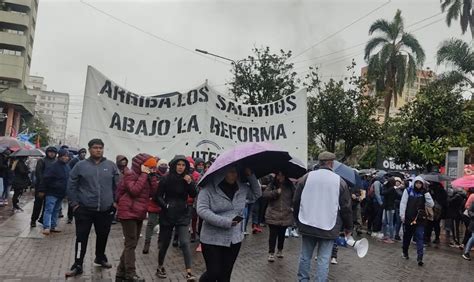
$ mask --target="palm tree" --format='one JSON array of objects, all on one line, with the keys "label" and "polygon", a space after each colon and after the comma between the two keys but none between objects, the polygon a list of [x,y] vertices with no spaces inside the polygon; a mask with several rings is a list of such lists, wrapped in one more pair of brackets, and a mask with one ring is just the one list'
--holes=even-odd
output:
[{"label": "palm tree", "polygon": [[468,27],[470,28],[472,37],[474,40],[474,14],[473,7],[474,9],[473,0],[441,0],[441,8],[442,12],[447,11],[446,18],[446,22],[448,26],[451,26],[451,21],[460,19],[460,23],[463,35],[466,32]]},{"label": "palm tree", "polygon": [[443,75],[455,84],[463,82],[469,83],[471,87],[474,87],[474,82],[470,79],[474,74],[474,49],[467,43],[460,39],[456,39],[452,38],[454,39],[447,40],[442,43],[437,53],[437,64],[439,65],[443,63],[450,65],[455,69]]},{"label": "palm tree", "polygon": [[[393,98],[395,106],[397,103],[397,96],[402,95],[405,84],[411,85],[415,82],[417,68],[422,66],[425,59],[425,54],[423,49],[416,38],[411,34],[404,31],[404,22],[401,16],[401,11],[397,10],[396,15],[391,22],[381,19],[374,22],[369,29],[369,35],[373,35],[376,31],[379,35],[370,39],[365,48],[365,58],[368,63],[368,77],[369,81],[375,82],[376,91],[381,92],[384,98],[385,116],[385,122],[388,122],[390,107]],[[378,52],[373,54],[377,48]]]}]

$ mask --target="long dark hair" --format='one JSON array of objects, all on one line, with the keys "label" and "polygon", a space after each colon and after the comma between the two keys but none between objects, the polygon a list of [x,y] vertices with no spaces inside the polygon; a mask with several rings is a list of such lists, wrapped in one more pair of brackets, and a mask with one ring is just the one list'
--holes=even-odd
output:
[{"label": "long dark hair", "polygon": [[281,172],[285,177],[285,179],[283,183],[282,182],[283,186],[290,188],[294,185],[293,184],[284,171],[276,171],[275,173],[275,177],[273,179],[272,186],[277,189],[278,189],[280,183],[278,182],[277,175]]}]

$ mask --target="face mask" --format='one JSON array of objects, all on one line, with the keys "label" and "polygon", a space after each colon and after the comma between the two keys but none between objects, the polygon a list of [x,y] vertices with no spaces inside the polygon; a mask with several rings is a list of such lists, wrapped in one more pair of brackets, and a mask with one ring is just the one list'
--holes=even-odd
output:
[{"label": "face mask", "polygon": [[201,174],[205,171],[204,170],[203,168],[198,168],[195,170]]},{"label": "face mask", "polygon": [[168,168],[169,167],[165,167],[159,166],[161,167],[158,167],[159,172],[163,174],[167,172]]}]

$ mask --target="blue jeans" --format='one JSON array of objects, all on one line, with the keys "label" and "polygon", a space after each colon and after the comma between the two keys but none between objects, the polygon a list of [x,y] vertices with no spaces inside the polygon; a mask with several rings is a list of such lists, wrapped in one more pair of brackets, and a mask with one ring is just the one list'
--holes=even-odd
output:
[{"label": "blue jeans", "polygon": [[474,234],[473,232],[470,238],[465,246],[464,250],[464,254],[469,254],[472,247],[473,247],[474,243]]},{"label": "blue jeans", "polygon": [[394,220],[395,210],[383,210],[383,221],[382,219],[383,225],[383,233],[385,237],[389,237],[390,239],[394,239]]},{"label": "blue jeans", "polygon": [[245,209],[244,207],[243,213],[244,221],[242,225],[242,231],[245,232],[247,231],[247,227],[249,219],[252,214],[252,209],[254,204],[252,203],[247,203]]},{"label": "blue jeans", "polygon": [[57,225],[57,221],[62,202],[62,198],[58,198],[54,196],[46,196],[45,203],[45,208],[43,220],[43,225],[44,229],[55,229]]},{"label": "blue jeans", "polygon": [[311,263],[315,247],[318,245],[317,254],[318,259],[317,262],[317,267],[315,281],[327,281],[329,270],[329,265],[334,242],[334,240],[323,239],[302,235],[302,248],[300,258],[298,273],[298,281],[310,281],[310,275]]},{"label": "blue jeans", "polygon": [[394,226],[395,230],[395,236],[399,236],[400,232],[400,231],[402,224],[399,212],[399,209],[396,209],[394,218],[395,216],[394,222],[395,222]]}]

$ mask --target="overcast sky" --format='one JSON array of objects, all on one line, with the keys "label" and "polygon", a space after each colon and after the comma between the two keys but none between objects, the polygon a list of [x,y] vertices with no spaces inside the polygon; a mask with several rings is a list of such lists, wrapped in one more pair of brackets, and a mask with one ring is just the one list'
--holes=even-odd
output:
[{"label": "overcast sky", "polygon": [[[368,40],[368,29],[371,23],[379,18],[392,19],[397,9],[401,9],[408,30],[413,31],[425,50],[427,57],[425,66],[439,72],[445,69],[436,67],[435,52],[441,41],[453,37],[459,37],[469,41],[470,37],[461,35],[459,23],[455,22],[449,29],[443,20],[445,15],[435,15],[440,13],[440,0],[367,0],[277,1],[273,0],[245,1],[240,0],[158,1],[122,1],[84,0],[89,4],[121,20],[121,22],[79,1],[56,1],[40,0],[33,54],[31,74],[44,77],[49,90],[69,93],[72,98],[67,132],[78,136],[80,128],[80,117],[87,65],[92,65],[110,78],[133,92],[148,95],[187,90],[201,84],[207,79],[219,91],[226,92],[225,84],[230,78],[230,63],[209,57],[201,56],[191,50],[199,48],[236,60],[248,56],[253,47],[269,46],[276,53],[279,49],[292,50],[295,56],[312,46],[317,45],[294,59],[296,70],[303,75],[309,65],[318,64],[324,77],[344,75],[346,67],[354,57],[360,68],[364,65],[362,44]],[[164,42],[156,37],[167,40],[175,45]],[[326,54],[344,50],[331,55]],[[140,31],[130,26],[139,27]],[[376,9],[372,14],[365,16]]]}]

